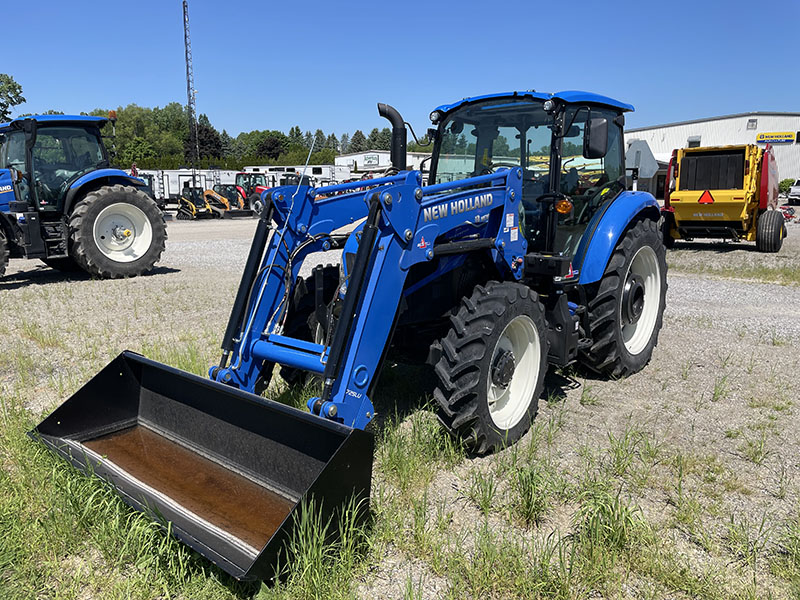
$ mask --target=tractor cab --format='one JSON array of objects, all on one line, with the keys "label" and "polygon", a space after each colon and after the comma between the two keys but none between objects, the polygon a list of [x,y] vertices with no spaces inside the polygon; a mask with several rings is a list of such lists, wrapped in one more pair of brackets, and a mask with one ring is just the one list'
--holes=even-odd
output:
[{"label": "tractor cab", "polygon": [[435,140],[429,184],[437,184],[489,174],[501,169],[522,167],[522,201],[520,205],[520,228],[530,251],[573,256],[592,218],[624,189],[623,112],[633,107],[608,98],[581,92],[564,92],[553,95],[530,92],[517,93],[475,98],[440,107],[430,115],[437,128],[429,131]]},{"label": "tractor cab", "polygon": [[72,117],[76,121],[66,120],[59,114],[52,122],[45,117],[38,117],[36,123],[31,120],[20,120],[13,122],[10,130],[2,133],[0,141],[0,160],[6,168],[13,168],[22,172],[33,196],[27,199],[42,212],[60,214],[64,210],[67,193],[76,181],[88,173],[109,167],[108,156],[101,138],[100,129],[107,119],[95,117]]},{"label": "tractor cab", "polygon": [[[244,198],[248,198],[253,194],[268,188],[268,186],[264,173],[246,172],[241,172],[236,174],[235,185]],[[262,188],[262,190],[257,190],[257,188]]]}]

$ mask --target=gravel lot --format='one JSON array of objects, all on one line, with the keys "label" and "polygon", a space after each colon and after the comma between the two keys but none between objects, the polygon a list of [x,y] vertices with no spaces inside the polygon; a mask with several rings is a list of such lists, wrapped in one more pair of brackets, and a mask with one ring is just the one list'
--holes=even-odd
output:
[{"label": "gravel lot", "polygon": [[[580,486],[587,473],[609,467],[615,440],[630,432],[660,448],[644,479],[632,467],[616,474],[620,489],[669,543],[673,553],[693,572],[714,572],[722,589],[734,595],[752,583],[761,597],[789,598],[797,592],[790,580],[775,574],[773,558],[781,553],[786,524],[797,517],[800,476],[800,393],[796,384],[800,367],[800,285],[781,285],[782,274],[800,270],[800,226],[790,223],[783,249],[776,255],[759,255],[753,245],[679,244],[667,256],[671,267],[664,325],[652,362],[640,373],[621,381],[604,381],[572,370],[550,378],[551,397],[541,401],[537,424],[555,423],[547,447],[547,462],[571,485]],[[18,397],[34,414],[46,413],[124,348],[140,351],[159,360],[209,364],[217,360],[219,344],[256,223],[255,219],[235,221],[169,222],[167,250],[155,271],[147,276],[125,281],[96,281],[84,276],[60,274],[34,261],[12,260],[0,286],[4,308],[0,323],[0,377],[5,395]],[[403,598],[408,580],[419,586],[419,597],[436,598],[449,592],[453,577],[428,556],[391,540],[374,550],[369,568],[359,575],[354,589],[361,598]],[[500,472],[508,451],[487,458],[462,460],[455,468],[441,468],[426,487],[432,519],[438,504],[454,510],[448,526],[455,537],[484,518],[466,490],[472,471]],[[490,526],[544,539],[551,533],[569,534],[575,500],[556,501],[546,519],[531,529],[512,524],[505,509],[510,493],[501,482],[494,510],[486,516]],[[767,522],[769,534],[750,564],[739,558],[731,543],[730,522],[759,523]],[[662,582],[634,573],[612,597],[661,597]],[[690,494],[697,506],[691,523],[684,517],[681,501]],[[378,468],[375,486],[393,485]],[[644,463],[642,446],[637,446],[631,464]]]}]

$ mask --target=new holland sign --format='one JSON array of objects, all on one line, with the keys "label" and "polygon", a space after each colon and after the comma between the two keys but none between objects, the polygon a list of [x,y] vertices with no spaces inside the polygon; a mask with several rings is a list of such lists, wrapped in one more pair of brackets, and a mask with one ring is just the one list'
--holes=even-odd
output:
[{"label": "new holland sign", "polygon": [[773,144],[782,143],[793,143],[795,140],[795,132],[766,132],[757,134],[756,143],[769,143]]}]

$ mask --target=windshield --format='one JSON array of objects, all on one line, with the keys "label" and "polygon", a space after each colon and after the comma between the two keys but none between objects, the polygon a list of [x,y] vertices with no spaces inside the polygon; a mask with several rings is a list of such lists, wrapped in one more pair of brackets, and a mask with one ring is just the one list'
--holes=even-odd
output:
[{"label": "windshield", "polygon": [[40,207],[44,209],[56,209],[70,183],[81,175],[108,165],[98,131],[77,126],[59,126],[57,127],[39,127],[32,152],[34,180]]},{"label": "windshield", "polygon": [[499,167],[511,167],[524,165],[526,180],[532,180],[545,176],[549,171],[552,117],[544,112],[541,101],[529,99],[511,100],[504,99],[466,106],[450,114],[440,126],[441,141],[434,182],[442,183],[489,173]]},{"label": "windshield", "polygon": [[[530,98],[503,98],[467,105],[448,114],[439,126],[439,136],[431,178],[431,183],[443,183],[490,173],[502,168],[523,167],[522,201],[520,205],[520,224],[531,250],[573,255],[590,220],[608,202],[622,191],[623,162],[621,126],[614,120],[618,113],[610,109],[577,105],[566,106],[562,115],[544,113],[542,101]],[[608,122],[608,140],[606,157],[588,160],[583,155],[585,125],[590,117],[594,118],[605,117]],[[547,193],[562,193],[572,202],[573,208],[568,214],[558,214],[554,237],[548,242],[549,205],[541,201]],[[552,134],[559,116],[563,117],[562,126],[568,128],[561,139],[561,161],[556,172],[558,179],[551,186]]]}]

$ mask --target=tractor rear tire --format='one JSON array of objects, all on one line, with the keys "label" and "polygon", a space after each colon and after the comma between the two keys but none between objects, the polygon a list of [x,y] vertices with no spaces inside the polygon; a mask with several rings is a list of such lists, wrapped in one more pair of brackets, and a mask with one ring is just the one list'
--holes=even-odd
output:
[{"label": "tractor rear tire", "polygon": [[440,383],[433,392],[439,407],[439,418],[448,429],[463,440],[470,451],[480,455],[498,450],[519,440],[528,430],[537,411],[548,363],[547,358],[549,346],[544,310],[536,293],[526,286],[517,283],[492,281],[483,286],[477,285],[470,296],[464,298],[456,315],[451,318],[451,329],[441,341],[441,356],[434,367]]},{"label": "tractor rear tire", "polygon": [[65,257],[41,259],[43,263],[51,268],[62,272],[69,273],[83,271],[80,265],[75,262],[76,261],[69,256]]},{"label": "tractor rear tire", "polygon": [[761,214],[758,218],[756,226],[756,247],[759,252],[776,253],[781,249],[784,238],[786,234],[785,223],[785,219],[782,213],[777,210],[767,210]]},{"label": "tractor rear tire", "polygon": [[623,377],[638,372],[649,362],[662,325],[667,287],[666,275],[667,269],[663,236],[654,220],[644,219],[638,221],[625,233],[608,262],[602,279],[587,290],[588,304],[589,336],[594,343],[586,350],[581,352],[582,363],[597,373],[615,378]]},{"label": "tractor rear tire", "polygon": [[134,277],[149,271],[160,258],[165,248],[167,233],[163,214],[153,200],[146,193],[131,187],[115,184],[88,193],[74,208],[69,218],[70,238],[70,255],[78,265],[93,276],[104,278]]},{"label": "tractor rear tire", "polygon": [[5,273],[9,260],[10,253],[8,244],[7,239],[4,232],[0,228],[0,277],[2,277]]}]

